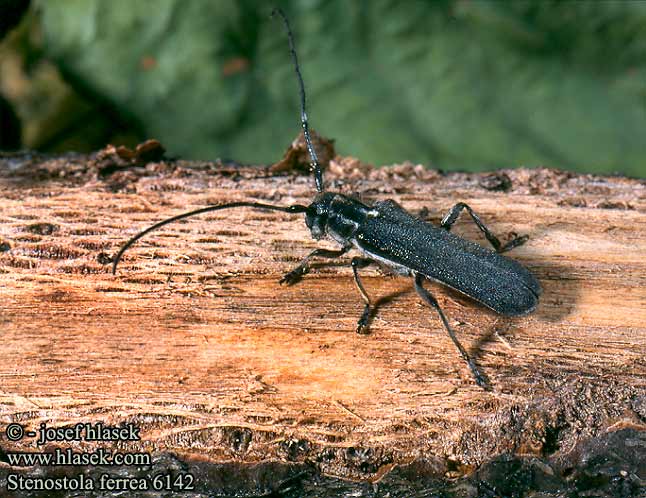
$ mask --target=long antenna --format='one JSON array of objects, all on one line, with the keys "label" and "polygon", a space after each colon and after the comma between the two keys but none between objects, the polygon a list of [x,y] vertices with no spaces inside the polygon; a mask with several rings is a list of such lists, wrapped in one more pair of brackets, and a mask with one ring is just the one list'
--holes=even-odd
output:
[{"label": "long antenna", "polygon": [[271,14],[272,18],[277,13],[283,20],[288,36],[290,51],[298,80],[300,89],[301,113],[301,118],[302,126],[307,146],[311,160],[311,168],[314,172],[317,192],[323,192],[323,185],[322,170],[320,165],[310,137],[308,121],[306,110],[306,98],[304,84],[299,65],[297,55],[295,48],[294,37],[288,20],[283,11],[279,8],[274,8]]},{"label": "long antenna", "polygon": [[113,260],[112,273],[115,274],[117,266],[126,250],[134,244],[138,240],[150,232],[168,224],[179,220],[204,213],[237,207],[248,207],[293,213],[301,213],[306,212],[308,208],[302,205],[282,206],[278,206],[252,202],[246,202],[242,201],[219,205],[209,206],[191,211],[168,218],[157,223],[140,232],[127,241],[121,248]]}]

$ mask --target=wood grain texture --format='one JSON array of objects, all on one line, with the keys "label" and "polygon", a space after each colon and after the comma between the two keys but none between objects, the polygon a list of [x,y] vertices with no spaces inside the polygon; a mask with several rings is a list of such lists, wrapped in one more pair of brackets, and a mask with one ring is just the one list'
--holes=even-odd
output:
[{"label": "wood grain texture", "polygon": [[[209,204],[248,199],[279,204],[308,203],[314,194],[311,177],[269,174],[266,168],[240,168],[214,163],[162,162],[101,175],[92,157],[72,155],[58,158],[17,155],[0,157],[0,289],[2,340],[0,355],[0,421],[61,426],[83,421],[134,422],[141,427],[143,441],[123,448],[173,453],[212,462],[259,462],[275,460],[315,463],[327,475],[376,480],[395,466],[421,458],[435,458],[446,472],[466,472],[502,454],[554,455],[565,459],[581,440],[630,423],[643,431],[646,412],[646,185],[628,178],[582,176],[546,169],[505,171],[493,176],[457,173],[445,174],[407,164],[376,170],[350,158],[335,158],[325,178],[332,190],[357,194],[367,201],[392,198],[414,213],[428,209],[427,219],[438,221],[458,200],[468,203],[504,242],[515,232],[531,236],[528,243],[509,254],[535,272],[545,291],[537,311],[526,317],[506,320],[451,291],[437,287],[433,290],[461,339],[491,381],[492,392],[477,388],[434,312],[422,304],[409,281],[366,269],[364,282],[370,295],[382,301],[366,337],[353,333],[363,305],[353,283],[348,256],[343,265],[321,264],[294,287],[279,286],[278,279],[315,247],[336,247],[330,242],[313,242],[301,216],[239,209],[209,214],[169,226],[141,240],[127,254],[114,277],[108,261],[126,239],[157,220]],[[455,232],[485,244],[476,227],[464,216],[454,228]],[[3,450],[34,449],[33,441],[3,442]],[[493,190],[504,175],[512,182],[506,192]]]}]

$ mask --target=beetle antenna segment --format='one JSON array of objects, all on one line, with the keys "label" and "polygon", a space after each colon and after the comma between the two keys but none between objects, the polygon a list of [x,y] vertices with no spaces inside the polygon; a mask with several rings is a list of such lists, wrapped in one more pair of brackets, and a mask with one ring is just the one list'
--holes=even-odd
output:
[{"label": "beetle antenna segment", "polygon": [[304,84],[298,61],[293,34],[288,20],[283,11],[279,8],[274,8],[271,14],[272,18],[276,13],[281,17],[286,29],[288,37],[290,50],[298,81],[300,90],[301,116],[302,126],[307,146],[311,160],[311,168],[314,172],[317,192],[323,192],[323,185],[322,170],[320,165],[314,148],[311,140],[306,109],[306,97]]},{"label": "beetle antenna segment", "polygon": [[308,208],[302,205],[282,206],[278,206],[252,202],[246,202],[242,201],[219,205],[209,206],[184,213],[163,220],[149,227],[135,235],[124,244],[116,255],[113,261],[112,272],[115,275],[117,266],[126,250],[131,247],[134,243],[148,233],[173,222],[193,216],[209,212],[238,207],[247,207],[292,213],[302,213],[306,212]]}]

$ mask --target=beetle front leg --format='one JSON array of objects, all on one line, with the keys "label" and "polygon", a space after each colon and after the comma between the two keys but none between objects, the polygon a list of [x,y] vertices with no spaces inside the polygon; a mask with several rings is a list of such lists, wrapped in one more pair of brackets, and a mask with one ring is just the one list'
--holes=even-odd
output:
[{"label": "beetle front leg", "polygon": [[352,246],[346,246],[338,250],[318,249],[313,251],[303,259],[301,263],[296,268],[285,274],[278,283],[283,284],[291,285],[297,282],[304,275],[310,271],[310,260],[315,257],[331,258],[336,258],[342,256],[350,250]]},{"label": "beetle front leg", "polygon": [[498,253],[502,253],[508,251],[525,243],[529,238],[527,235],[519,236],[502,245],[497,237],[490,231],[473,211],[471,207],[464,203],[460,202],[453,207],[442,220],[440,226],[448,231],[456,221],[463,209],[466,209],[475,223],[491,244]]},{"label": "beetle front leg", "polygon": [[447,319],[434,296],[426,289],[422,285],[426,277],[418,273],[414,272],[414,283],[415,289],[418,294],[423,300],[437,311],[442,321],[444,326],[457,349],[462,357],[467,363],[478,385],[486,389],[487,385],[485,378],[479,370],[474,361],[467,352],[458,340],[454,332],[450,326]]},{"label": "beetle front leg", "polygon": [[366,326],[367,328],[371,308],[370,299],[361,281],[358,270],[366,267],[375,262],[370,259],[356,257],[352,259],[351,264],[355,283],[364,301],[365,305],[363,313],[357,323],[356,333],[363,334],[367,333]]}]

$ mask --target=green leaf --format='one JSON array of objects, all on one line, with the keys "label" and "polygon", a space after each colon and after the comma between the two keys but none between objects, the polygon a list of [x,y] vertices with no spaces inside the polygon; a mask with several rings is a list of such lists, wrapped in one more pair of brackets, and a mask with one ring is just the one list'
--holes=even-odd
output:
[{"label": "green leaf", "polygon": [[[347,2],[301,0],[282,4],[292,23],[307,91],[311,126],[324,135],[336,139],[337,151],[380,165],[410,160],[448,169],[485,169],[537,164],[595,172],[619,172],[646,176],[646,2],[413,1],[404,3],[388,0]],[[39,2],[47,51],[75,83],[113,104],[124,115],[133,118],[148,136],[161,140],[171,154],[191,158],[229,158],[252,163],[273,163],[299,131],[298,89],[282,23],[269,17],[270,5],[254,1],[160,0],[153,2],[82,0],[51,0]]]}]

